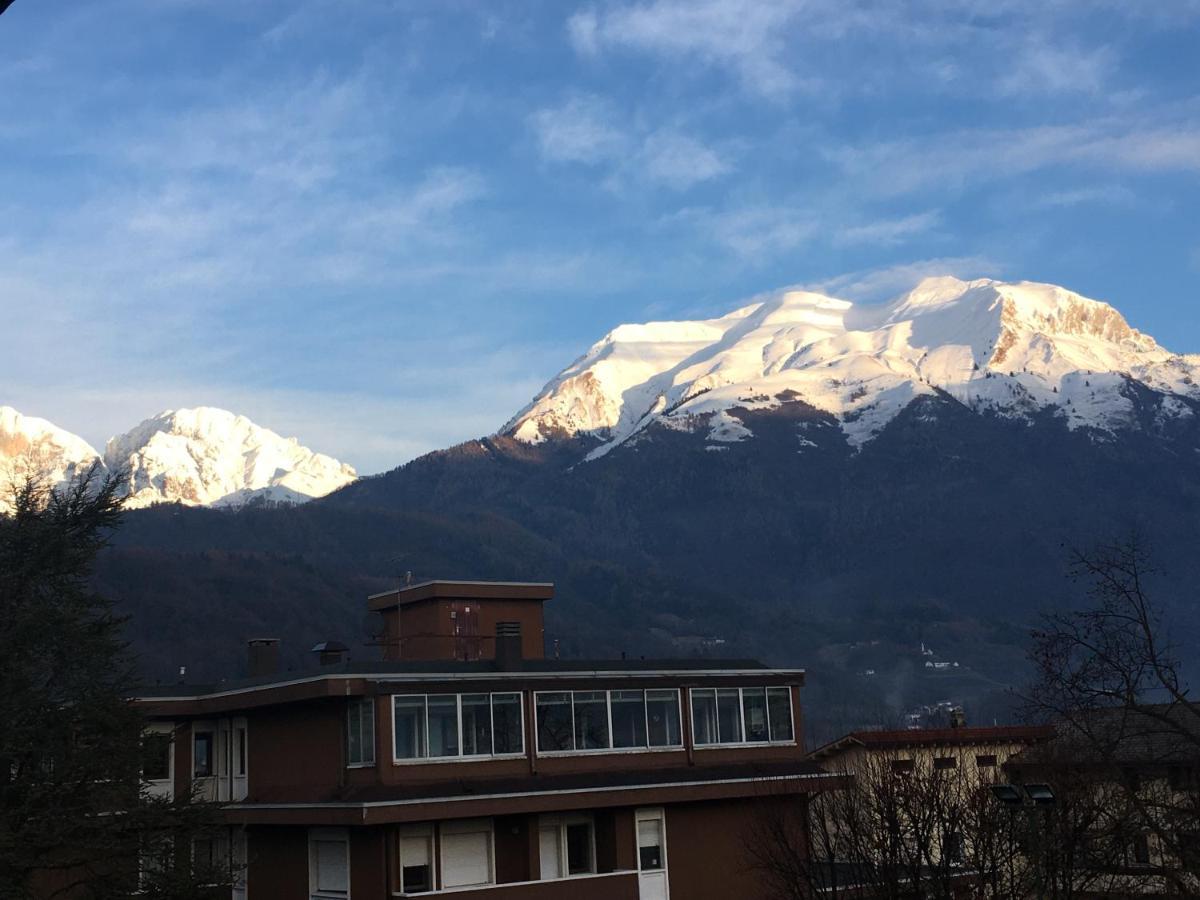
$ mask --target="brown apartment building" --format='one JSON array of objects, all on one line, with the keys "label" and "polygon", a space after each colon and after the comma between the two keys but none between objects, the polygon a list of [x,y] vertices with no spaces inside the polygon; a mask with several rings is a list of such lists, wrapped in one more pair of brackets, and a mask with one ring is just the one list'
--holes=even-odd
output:
[{"label": "brown apartment building", "polygon": [[368,663],[344,661],[339,644],[320,647],[322,666],[305,673],[274,671],[272,641],[251,642],[252,678],[209,686],[170,686],[138,698],[167,742],[151,783],[162,794],[179,797],[197,784],[205,797],[223,803],[227,837],[195,852],[230,857],[242,873],[230,891],[233,899],[366,900],[445,893],[464,900],[567,898],[574,900],[752,900],[764,893],[750,866],[745,843],[765,804],[797,803],[830,783],[830,777],[804,758],[800,699],[803,671],[770,669],[751,661],[558,660],[545,657],[542,606],[552,595],[552,585],[433,581],[374,596],[368,602],[384,618],[383,659]]}]

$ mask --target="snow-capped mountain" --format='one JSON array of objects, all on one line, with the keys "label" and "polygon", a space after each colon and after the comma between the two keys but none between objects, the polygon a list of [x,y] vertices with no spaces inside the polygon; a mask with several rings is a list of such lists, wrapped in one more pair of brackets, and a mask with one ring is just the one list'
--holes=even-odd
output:
[{"label": "snow-capped mountain", "polygon": [[551,437],[590,436],[600,441],[588,458],[601,456],[652,424],[692,431],[703,428],[714,447],[752,436],[737,410],[760,410],[799,400],[835,418],[851,447],[862,447],[915,399],[936,394],[952,398],[973,410],[1020,418],[1050,408],[1072,428],[1089,427],[1104,435],[1131,424],[1135,410],[1127,385],[1137,381],[1161,395],[1158,413],[1162,418],[1193,416],[1191,401],[1200,399],[1200,355],[1176,356],[1130,326],[1115,308],[1051,284],[930,277],[886,306],[865,307],[801,289],[778,292],[717,319],[618,326],[550,383],[503,431],[533,445]]},{"label": "snow-capped mountain", "polygon": [[299,503],[329,493],[357,479],[353,468],[233,413],[220,409],[205,407],[167,411],[140,423],[133,430],[109,439],[102,457],[88,442],[41,419],[24,416],[7,406],[0,409],[0,513],[7,510],[7,487],[32,471],[56,486],[97,461],[107,470],[123,468],[130,472],[128,507],[141,507],[160,502],[178,502],[188,505],[221,506],[239,505],[256,498]]},{"label": "snow-capped mountain", "polygon": [[257,425],[246,418],[221,409],[202,407],[167,411],[146,420],[128,432],[108,440],[103,458],[107,467],[126,466],[130,475],[129,506],[136,507],[163,501],[215,506],[240,504],[254,497],[299,502],[326,494],[356,479],[354,468]]},{"label": "snow-capped mountain", "polygon": [[39,475],[52,484],[57,484],[72,477],[99,460],[99,454],[83,439],[52,424],[44,419],[27,416],[8,406],[0,406],[0,512],[5,512],[11,507],[10,486],[21,483],[28,474]]}]

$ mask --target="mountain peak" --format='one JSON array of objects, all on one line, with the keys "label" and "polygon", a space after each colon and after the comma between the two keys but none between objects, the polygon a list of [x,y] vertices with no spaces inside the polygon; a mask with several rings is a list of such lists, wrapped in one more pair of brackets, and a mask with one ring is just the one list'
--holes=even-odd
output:
[{"label": "mountain peak", "polygon": [[110,439],[105,450],[105,464],[127,466],[130,474],[129,505],[137,507],[164,501],[176,501],[191,505],[231,505],[262,495],[274,500],[302,501],[331,492],[357,478],[353,468],[299,444],[296,438],[285,438],[239,415],[213,406],[167,410],[140,423],[128,432]]},{"label": "mountain peak", "polygon": [[619,326],[553,381],[505,427],[517,439],[534,443],[557,436],[585,435],[601,442],[592,455],[604,453],[656,422],[678,428],[709,427],[711,441],[742,440],[748,433],[731,410],[761,408],[799,400],[836,417],[852,446],[864,444],[915,398],[941,392],[976,410],[1025,416],[1037,409],[1054,408],[1074,427],[1115,428],[1129,420],[1130,407],[1122,392],[1129,378],[1163,393],[1195,397],[1198,360],[1172,354],[1129,325],[1116,308],[1055,285],[939,276],[924,279],[911,290],[882,306],[857,306],[844,300],[799,289],[768,294],[717,319]]}]

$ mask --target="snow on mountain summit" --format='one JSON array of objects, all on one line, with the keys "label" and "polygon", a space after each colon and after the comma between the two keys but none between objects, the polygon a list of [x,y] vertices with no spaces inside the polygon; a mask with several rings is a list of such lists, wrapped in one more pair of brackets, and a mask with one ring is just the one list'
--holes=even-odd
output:
[{"label": "snow on mountain summit", "polygon": [[130,495],[126,505],[135,507],[163,501],[197,505],[235,505],[259,495],[273,500],[303,501],[329,493],[357,478],[353,468],[257,425],[246,418],[221,409],[202,407],[167,411],[146,420],[128,432],[108,440],[103,458],[109,467],[124,465],[130,472]]},{"label": "snow on mountain summit", "polygon": [[[729,410],[764,408],[797,399],[836,417],[852,446],[871,440],[883,426],[917,397],[943,393],[976,410],[1018,417],[1052,407],[1072,426],[1110,431],[1129,422],[1133,410],[1125,385],[1134,380],[1166,396],[1199,398],[1200,357],[1174,355],[1130,326],[1114,307],[1050,284],[934,277],[884,306],[865,306],[807,291],[783,290],[717,319],[688,322],[661,322],[617,327],[551,382],[504,429],[518,439],[532,444],[556,436],[589,435],[603,442],[590,455],[604,454],[653,422],[691,429],[705,422],[712,442],[743,440],[750,434]],[[1188,415],[1191,407],[1164,401],[1163,414]]]},{"label": "snow on mountain summit", "polygon": [[54,425],[46,420],[23,415],[11,407],[0,405],[0,513],[10,509],[10,487],[21,483],[28,474],[44,477],[50,484],[58,484],[85,470],[99,459],[99,454],[83,439]]}]

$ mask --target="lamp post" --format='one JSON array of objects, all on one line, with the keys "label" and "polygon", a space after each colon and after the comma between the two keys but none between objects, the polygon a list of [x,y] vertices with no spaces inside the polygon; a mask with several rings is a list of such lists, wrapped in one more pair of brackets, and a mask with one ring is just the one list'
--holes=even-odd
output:
[{"label": "lamp post", "polygon": [[1023,812],[1027,846],[1031,851],[1035,846],[1039,851],[1034,861],[1035,893],[1038,900],[1042,900],[1046,897],[1043,873],[1043,860],[1045,855],[1037,826],[1037,809],[1042,808],[1050,808],[1056,804],[1057,798],[1051,785],[1044,783],[1031,783],[1023,785],[1006,783],[989,785],[994,798],[1014,816]]}]

